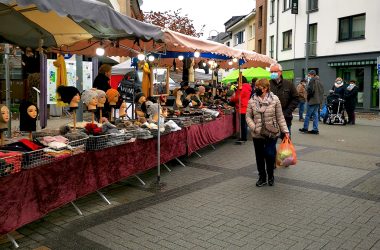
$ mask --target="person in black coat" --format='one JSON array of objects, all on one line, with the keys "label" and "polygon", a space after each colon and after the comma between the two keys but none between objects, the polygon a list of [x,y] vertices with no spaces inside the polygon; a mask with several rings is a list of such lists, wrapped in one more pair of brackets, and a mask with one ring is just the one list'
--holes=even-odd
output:
[{"label": "person in black coat", "polygon": [[110,81],[112,67],[111,66],[107,64],[103,64],[99,69],[99,73],[96,77],[93,83],[93,88],[99,89],[104,91],[105,92],[109,89],[111,88],[109,81]]},{"label": "person in black coat", "polygon": [[336,78],[335,82],[331,90],[333,90],[334,93],[338,95],[339,95],[339,97],[343,99],[344,97],[346,87],[347,87],[342,79],[343,78],[337,77],[339,78]]},{"label": "person in black coat", "polygon": [[348,116],[348,124],[350,124],[354,125],[355,123],[355,110],[357,102],[359,88],[356,86],[356,82],[355,80],[351,80],[349,83],[349,85],[345,88],[344,95],[346,111]]}]

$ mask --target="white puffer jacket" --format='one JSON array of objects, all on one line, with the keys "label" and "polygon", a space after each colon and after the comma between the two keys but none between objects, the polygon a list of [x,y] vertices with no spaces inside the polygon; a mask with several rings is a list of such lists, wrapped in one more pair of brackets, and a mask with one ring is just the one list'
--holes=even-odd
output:
[{"label": "white puffer jacket", "polygon": [[282,110],[281,104],[279,98],[270,91],[263,100],[255,95],[249,100],[248,106],[246,114],[246,120],[251,132],[252,138],[264,138],[260,134],[262,127],[262,116],[263,116],[265,124],[267,124],[267,127],[277,128],[279,130],[275,135],[278,137],[281,131],[283,133],[288,133],[289,131],[287,127],[285,119],[283,115]]}]

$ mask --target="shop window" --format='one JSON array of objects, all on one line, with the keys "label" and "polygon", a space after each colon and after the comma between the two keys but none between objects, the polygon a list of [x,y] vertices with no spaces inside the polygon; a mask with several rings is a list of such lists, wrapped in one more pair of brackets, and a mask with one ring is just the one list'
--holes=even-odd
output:
[{"label": "shop window", "polygon": [[358,91],[358,101],[357,105],[358,107],[362,107],[363,106],[364,98],[364,68],[362,67],[358,68],[358,67],[343,67],[337,69],[337,76],[341,77],[344,81],[348,83],[351,80],[355,80],[359,90]]},{"label": "shop window", "polygon": [[339,41],[345,41],[350,40],[361,39],[365,38],[365,19],[366,15],[364,14],[359,14],[361,15],[352,16],[341,18],[339,20]]},{"label": "shop window", "polygon": [[371,84],[372,82],[371,89],[371,108],[379,108],[379,91],[380,89],[374,86],[374,83],[378,81],[380,81],[380,79],[378,79],[377,70],[376,66],[375,64],[372,68],[372,77]]},{"label": "shop window", "polygon": [[288,30],[290,31],[283,32],[283,50],[291,50],[292,48],[292,30]]}]

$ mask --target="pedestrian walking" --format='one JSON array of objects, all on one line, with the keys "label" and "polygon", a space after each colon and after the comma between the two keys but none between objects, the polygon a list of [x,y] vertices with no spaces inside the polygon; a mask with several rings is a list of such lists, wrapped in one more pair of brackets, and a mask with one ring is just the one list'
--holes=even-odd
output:
[{"label": "pedestrian walking", "polygon": [[345,90],[344,96],[345,100],[345,104],[346,110],[348,117],[348,123],[346,124],[350,124],[354,125],[355,123],[355,110],[357,102],[358,94],[358,87],[356,86],[356,82],[355,80],[351,80]]},{"label": "pedestrian walking", "polygon": [[[251,93],[251,86],[248,82],[246,78],[242,75],[242,88],[240,91],[239,89],[235,92],[234,96],[230,99],[230,103],[232,103],[240,114],[240,122],[241,136],[238,140],[237,143],[242,143],[247,141],[247,129],[246,116],[246,112]],[[239,98],[240,100],[240,106],[239,103]]]},{"label": "pedestrian walking", "polygon": [[283,79],[282,74],[282,67],[280,64],[276,63],[270,66],[271,77],[270,84],[270,88],[273,93],[278,97],[281,103],[283,115],[284,115],[290,134],[291,134],[291,128],[293,116],[292,113],[298,107],[299,98],[297,90],[293,83],[287,80]]},{"label": "pedestrian walking", "polygon": [[252,134],[256,159],[257,169],[259,173],[259,179],[256,184],[257,188],[267,184],[274,186],[274,169],[276,153],[276,143],[278,138],[282,132],[287,138],[289,135],[289,131],[282,110],[281,104],[279,98],[270,91],[270,82],[266,79],[261,79],[256,82],[254,96],[249,101],[246,114],[246,120]]},{"label": "pedestrian walking", "polygon": [[[307,87],[307,111],[303,126],[304,127],[299,129],[300,132],[304,132],[312,134],[319,134],[319,128],[318,130],[319,120],[319,114],[318,116],[320,105],[322,104],[323,100],[324,89],[322,84],[319,78],[314,70],[311,70],[308,74],[309,83]],[[313,118],[313,128],[310,132],[308,129],[309,125],[309,121],[312,116]]]},{"label": "pedestrian walking", "polygon": [[297,86],[297,90],[299,97],[299,103],[298,107],[299,111],[299,121],[304,121],[304,113],[305,105],[307,98],[306,84],[306,80],[302,79],[298,85]]}]

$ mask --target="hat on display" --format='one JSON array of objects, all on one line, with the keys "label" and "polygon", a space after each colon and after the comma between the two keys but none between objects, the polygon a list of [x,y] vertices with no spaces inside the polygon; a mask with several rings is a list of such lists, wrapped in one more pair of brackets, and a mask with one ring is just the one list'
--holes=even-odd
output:
[{"label": "hat on display", "polygon": [[72,86],[59,86],[56,91],[60,96],[62,102],[65,103],[69,104],[75,95],[76,96],[78,93],[80,96],[80,93],[78,89]]}]

